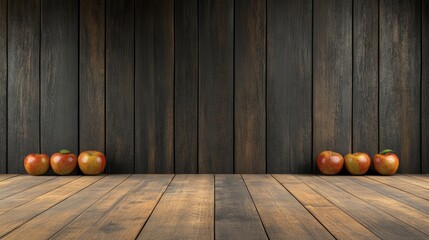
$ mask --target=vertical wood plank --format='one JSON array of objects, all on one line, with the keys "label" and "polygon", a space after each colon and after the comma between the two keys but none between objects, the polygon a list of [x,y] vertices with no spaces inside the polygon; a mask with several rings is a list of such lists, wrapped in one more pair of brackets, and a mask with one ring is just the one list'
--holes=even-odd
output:
[{"label": "vertical wood plank", "polygon": [[421,65],[421,0],[415,0],[408,1],[402,0],[380,0],[380,87],[380,110],[379,114],[380,122],[380,149],[390,148],[396,151],[400,159],[399,173],[421,173],[420,148],[420,95]]},{"label": "vertical wood plank", "polygon": [[136,40],[135,57],[136,64],[135,79],[135,116],[136,126],[135,133],[136,161],[135,159],[136,172],[141,173],[174,173],[174,135],[173,131],[174,77],[174,4],[173,0],[146,0],[144,1],[136,1],[136,31],[135,36]]},{"label": "vertical wood plank", "polygon": [[[351,151],[351,133],[352,83],[352,0],[314,0],[313,55],[313,159],[315,159],[320,152],[327,149],[331,149],[340,153],[345,154]],[[314,161],[314,169],[316,169],[316,161]]]},{"label": "vertical wood plank", "polygon": [[175,36],[175,94],[175,107],[174,111],[175,127],[175,173],[197,173],[198,169],[198,0],[175,0],[175,18],[174,22]]},{"label": "vertical wood plank", "polygon": [[266,72],[266,0],[255,1],[249,0],[235,0],[235,17],[234,15],[235,29],[234,62],[235,84],[234,88],[235,94],[234,141],[235,145],[234,150],[235,173],[266,173],[266,111],[265,106]]},{"label": "vertical wood plank", "polygon": [[267,25],[267,98],[267,169],[269,173],[311,173],[311,146],[312,86],[311,72],[312,46],[312,0],[301,1],[297,0],[290,1],[268,0]]},{"label": "vertical wood plank", "polygon": [[134,0],[107,0],[106,5],[106,152],[108,160],[107,172],[112,173],[134,173]]},{"label": "vertical wood plank", "polygon": [[353,0],[353,93],[352,97],[353,107],[353,145],[352,151],[368,152],[371,156],[379,151],[378,146],[378,1],[368,0]]},{"label": "vertical wood plank", "polygon": [[422,173],[429,173],[429,110],[429,0],[422,0],[422,56],[422,101],[421,99],[422,107],[422,145]]},{"label": "vertical wood plank", "polygon": [[199,168],[199,173],[233,173],[233,124],[233,90],[234,86],[233,81],[233,68],[234,2],[230,0],[203,0],[199,2],[199,111],[199,146],[198,150]]},{"label": "vertical wood plank", "polygon": [[8,121],[8,172],[15,173],[24,173],[23,162],[24,157],[29,153],[37,153],[40,151],[39,134],[39,73],[40,29],[40,0],[31,1],[18,0],[9,2],[8,25]]},{"label": "vertical wood plank", "polygon": [[7,0],[0,0],[0,173],[6,173],[7,169],[7,107],[7,50],[8,52],[7,45]]},{"label": "vertical wood plank", "polygon": [[62,149],[67,149],[77,154],[78,149],[78,96],[79,92],[78,87],[78,6],[79,1],[73,0],[42,0],[41,21],[41,62],[40,71],[41,77],[40,81],[41,93],[41,151],[47,154],[51,154]]},{"label": "vertical wood plank", "polygon": [[80,83],[79,106],[80,121],[79,126],[79,146],[80,150],[83,151],[92,149],[105,152],[105,0],[94,0],[92,1],[80,0],[80,19],[79,78]]}]

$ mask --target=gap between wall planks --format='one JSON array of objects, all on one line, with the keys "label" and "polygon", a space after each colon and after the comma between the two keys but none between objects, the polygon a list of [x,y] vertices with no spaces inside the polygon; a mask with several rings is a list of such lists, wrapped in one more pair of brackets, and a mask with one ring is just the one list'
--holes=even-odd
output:
[{"label": "gap between wall planks", "polygon": [[308,173],[316,169],[313,159],[324,149],[332,149],[345,154],[351,151],[366,151],[371,155],[382,148],[394,148],[401,157],[401,173],[429,172],[429,93],[428,66],[429,0],[381,0],[377,2],[365,0],[294,0],[285,2],[276,0],[194,0],[188,3],[181,0],[143,0],[92,0],[46,0],[14,1],[0,0],[0,173],[23,173],[22,160],[26,154],[40,150],[49,154],[62,148],[67,148],[73,151],[93,149],[104,151],[109,159],[108,173]]}]

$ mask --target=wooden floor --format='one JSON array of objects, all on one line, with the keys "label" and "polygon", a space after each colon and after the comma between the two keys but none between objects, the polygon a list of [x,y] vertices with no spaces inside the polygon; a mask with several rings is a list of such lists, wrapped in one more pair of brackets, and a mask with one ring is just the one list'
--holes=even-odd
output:
[{"label": "wooden floor", "polygon": [[76,176],[57,177],[53,176],[33,177],[25,175],[0,175],[0,238],[9,239],[201,239],[384,239],[429,239],[429,175],[399,175],[391,177],[371,176],[360,177],[342,176],[288,175],[134,175]]}]

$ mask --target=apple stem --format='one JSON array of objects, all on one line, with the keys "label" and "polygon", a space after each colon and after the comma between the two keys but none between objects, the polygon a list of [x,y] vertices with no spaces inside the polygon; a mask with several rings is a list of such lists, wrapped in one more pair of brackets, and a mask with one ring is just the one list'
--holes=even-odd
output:
[{"label": "apple stem", "polygon": [[381,152],[380,153],[380,154],[385,155],[383,154],[393,153],[394,151],[390,149],[386,149]]},{"label": "apple stem", "polygon": [[65,149],[58,151],[62,154],[66,154],[70,153],[70,151]]}]

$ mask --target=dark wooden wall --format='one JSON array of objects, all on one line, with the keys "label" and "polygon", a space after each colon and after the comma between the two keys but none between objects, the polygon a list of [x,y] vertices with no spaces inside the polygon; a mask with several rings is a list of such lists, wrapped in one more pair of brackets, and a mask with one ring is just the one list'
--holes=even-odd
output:
[{"label": "dark wooden wall", "polygon": [[50,154],[63,148],[76,152],[91,149],[104,151],[108,158],[107,172],[117,173],[308,173],[316,171],[314,159],[321,150],[331,149],[344,154],[353,151],[364,151],[372,155],[383,148],[393,148],[401,158],[400,173],[429,173],[429,0],[138,0],[0,0],[0,173],[23,173],[23,157],[32,151]]}]

